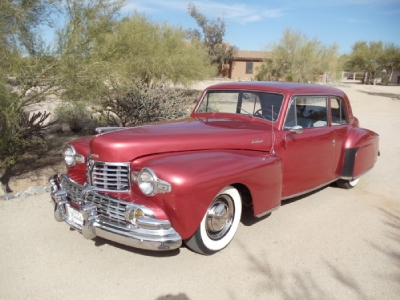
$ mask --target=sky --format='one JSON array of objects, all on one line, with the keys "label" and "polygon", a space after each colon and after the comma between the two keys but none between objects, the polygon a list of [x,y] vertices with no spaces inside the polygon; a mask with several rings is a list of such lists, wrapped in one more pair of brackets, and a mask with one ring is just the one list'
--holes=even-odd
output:
[{"label": "sky", "polygon": [[382,41],[400,46],[400,0],[300,0],[296,1],[282,0],[239,0],[235,1],[227,0],[201,1],[167,0],[127,0],[127,5],[122,8],[122,15],[131,15],[135,10],[140,13],[144,13],[149,19],[155,22],[167,22],[172,25],[179,26],[185,29],[198,28],[195,20],[188,14],[187,8],[190,1],[209,19],[223,18],[227,27],[225,41],[236,46],[241,50],[265,51],[273,42],[279,42],[283,32],[287,28],[303,33],[309,38],[316,38],[327,46],[338,43],[340,54],[350,54],[353,44],[358,41]]}]

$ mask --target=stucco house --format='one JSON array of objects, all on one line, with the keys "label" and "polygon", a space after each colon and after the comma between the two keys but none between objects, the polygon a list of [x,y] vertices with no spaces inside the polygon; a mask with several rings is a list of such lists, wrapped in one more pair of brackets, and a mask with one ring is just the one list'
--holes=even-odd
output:
[{"label": "stucco house", "polygon": [[254,78],[257,73],[257,69],[261,66],[264,59],[268,57],[268,53],[264,51],[258,51],[238,50],[233,59],[229,65],[229,72],[227,72],[228,78],[239,80],[250,80],[254,79]]}]

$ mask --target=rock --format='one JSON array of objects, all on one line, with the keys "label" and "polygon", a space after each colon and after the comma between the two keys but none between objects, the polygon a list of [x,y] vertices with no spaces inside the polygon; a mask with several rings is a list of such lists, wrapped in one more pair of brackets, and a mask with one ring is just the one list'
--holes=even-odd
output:
[{"label": "rock", "polygon": [[33,193],[34,194],[44,194],[46,192],[44,187],[38,186],[36,186],[31,189],[31,190]]},{"label": "rock", "polygon": [[6,200],[16,199],[15,198],[17,197],[14,195],[9,193],[5,195],[4,198]]},{"label": "rock", "polygon": [[32,194],[26,192],[22,192],[20,196],[20,198],[24,199],[30,197]]},{"label": "rock", "polygon": [[3,193],[2,195],[0,192],[0,199],[9,200],[17,198],[21,198],[24,199],[29,197],[32,195],[37,194],[41,194],[50,193],[51,191],[51,186],[41,187],[43,186],[33,186],[35,187],[31,187],[20,193],[13,193],[15,194],[8,193],[4,193],[4,189],[0,189]]},{"label": "rock", "polygon": [[33,191],[34,187],[29,187],[29,188],[22,192],[21,195],[25,193],[25,194],[32,195],[35,193]]}]

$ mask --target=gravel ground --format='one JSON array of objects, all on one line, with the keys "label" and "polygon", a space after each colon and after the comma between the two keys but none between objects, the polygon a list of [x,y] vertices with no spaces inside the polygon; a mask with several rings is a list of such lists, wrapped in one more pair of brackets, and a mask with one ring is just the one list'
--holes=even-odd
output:
[{"label": "gravel ground", "polygon": [[0,299],[170,299],[399,299],[400,291],[400,175],[400,142],[397,131],[400,126],[400,87],[365,86],[349,84],[339,86],[351,99],[354,114],[359,118],[361,125],[379,133],[381,155],[374,169],[363,177],[353,190],[342,190],[332,185],[311,194],[288,201],[278,210],[262,220],[245,216],[232,243],[224,250],[212,256],[202,256],[194,253],[184,247],[172,252],[157,253],[137,250],[112,243],[102,239],[86,240],[77,232],[72,230],[64,223],[58,223],[54,220],[49,196],[40,195],[0,202]]}]

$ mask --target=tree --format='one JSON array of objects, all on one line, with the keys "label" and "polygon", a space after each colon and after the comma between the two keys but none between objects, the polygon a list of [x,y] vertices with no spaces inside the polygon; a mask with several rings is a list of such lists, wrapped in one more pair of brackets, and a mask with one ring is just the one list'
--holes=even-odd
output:
[{"label": "tree", "polygon": [[[101,105],[117,99],[122,99],[132,91],[131,86],[138,80],[150,85],[164,78],[166,85],[172,83],[187,83],[193,80],[206,78],[215,72],[215,67],[211,66],[207,58],[207,53],[203,46],[195,43],[189,44],[184,40],[186,33],[183,29],[164,24],[157,24],[149,21],[145,16],[136,13],[130,18],[121,19],[117,13],[123,4],[123,0],[57,0],[6,0],[0,3],[5,10],[0,12],[0,58],[0,137],[1,141],[0,154],[0,169],[3,174],[0,180],[3,184],[7,183],[13,167],[24,153],[35,150],[40,151],[45,149],[44,131],[49,113],[28,116],[25,109],[30,105],[43,101],[49,94],[56,94],[71,105],[88,105],[92,103],[102,112]],[[46,23],[50,10],[49,4],[58,6],[65,22],[56,32],[56,38],[53,47],[44,45],[34,27]],[[15,21],[6,22],[6,17]],[[11,18],[15,12],[20,15]],[[158,117],[151,115],[152,120]],[[136,120],[129,123],[136,124]]]},{"label": "tree", "polygon": [[269,58],[265,59],[256,77],[257,80],[278,80],[298,82],[315,82],[317,77],[325,74],[334,79],[338,71],[339,62],[338,55],[338,45],[326,46],[316,39],[310,39],[305,35],[298,31],[293,31],[290,29],[286,29],[283,34],[279,42],[274,44],[267,50],[270,54]]},{"label": "tree", "polygon": [[381,41],[373,42],[357,41],[352,48],[352,52],[347,59],[346,66],[348,70],[364,72],[363,84],[375,84],[378,75],[380,75],[382,71],[386,72],[386,76],[381,79],[384,84],[388,84],[391,80],[394,70],[400,68],[400,48],[396,45],[392,43],[384,43]]},{"label": "tree", "polygon": [[363,83],[366,84],[375,83],[375,78],[384,68],[383,59],[384,61],[384,45],[381,41],[377,42],[369,42],[361,41],[355,43],[353,47],[352,52],[350,56],[350,63],[353,68],[357,68],[365,73],[363,80]]},{"label": "tree", "polygon": [[[86,6],[82,6],[79,0],[68,0],[64,2],[66,11],[71,8],[79,11],[84,18],[70,18],[68,24],[72,23],[81,25],[76,31],[67,29],[63,32],[67,32],[65,42],[53,51],[48,47],[44,47],[35,26],[48,23],[48,15],[56,1],[36,0],[30,1],[6,1],[1,3],[0,35],[0,54],[3,58],[0,63],[0,166],[1,174],[0,181],[9,192],[8,182],[12,174],[14,165],[27,154],[37,153],[46,150],[45,129],[53,123],[48,122],[49,113],[43,112],[32,114],[27,113],[26,109],[31,105],[44,100],[47,95],[64,91],[73,78],[76,78],[88,68],[88,52],[91,48],[95,39],[99,34],[97,30],[90,31],[87,35],[85,30],[96,28],[95,24],[87,26],[89,20],[96,20],[92,23],[99,23],[111,18],[115,10],[104,10],[108,3],[112,6],[118,2],[111,0],[90,0],[84,2]],[[99,18],[90,18],[93,14]]]},{"label": "tree", "polygon": [[223,41],[226,33],[226,26],[225,22],[222,18],[218,18],[215,20],[210,20],[206,18],[206,16],[201,13],[193,3],[189,3],[188,7],[188,11],[191,17],[195,19],[202,32],[196,29],[191,29],[187,31],[187,38],[193,42],[201,40],[208,51],[208,56],[212,64],[217,65],[219,74],[223,75],[226,71],[226,67],[231,61],[237,50],[237,46],[231,46]]},{"label": "tree", "polygon": [[393,73],[395,69],[400,69],[400,47],[399,47],[392,43],[385,44],[384,51],[381,61],[386,71],[387,77],[385,78],[384,79],[383,83],[387,85],[392,79]]},{"label": "tree", "polygon": [[109,73],[108,79],[111,81],[116,78],[126,78],[132,82],[132,78],[140,79],[148,83],[154,81],[158,81],[164,78],[174,83],[187,83],[197,80],[208,78],[215,72],[215,68],[210,65],[206,58],[207,54],[203,47],[197,44],[189,44],[184,40],[186,33],[182,28],[172,26],[167,23],[160,24],[151,22],[144,14],[134,13],[132,17],[126,18],[120,21],[115,27],[112,33],[105,34],[101,43],[97,43],[93,52],[94,57],[100,58],[105,57],[106,62],[113,65],[113,73]]},{"label": "tree", "polygon": [[42,43],[38,43],[38,36],[36,31],[39,25],[46,24],[51,26],[51,20],[50,15],[55,12],[59,0],[31,0],[27,1],[19,0],[2,0],[0,3],[0,47],[3,51],[12,52],[16,49],[26,52],[30,55],[36,55]]},{"label": "tree", "polygon": [[[133,114],[127,117],[121,117],[130,111],[129,104],[139,99],[153,103],[155,93],[143,93],[139,95],[137,86],[146,86],[150,92],[155,87],[162,90],[167,91],[166,87],[172,83],[177,84],[187,84],[193,81],[208,78],[215,74],[215,69],[207,59],[207,53],[202,45],[196,44],[190,44],[185,41],[186,32],[179,27],[174,27],[166,23],[159,24],[152,22],[144,15],[135,12],[132,16],[114,23],[110,31],[105,30],[93,43],[90,50],[90,55],[86,55],[81,58],[81,65],[87,66],[79,76],[71,77],[63,95],[63,99],[73,102],[79,99],[93,103],[101,115],[107,114],[102,120],[114,125],[113,115],[120,117],[122,126],[142,123],[143,117],[132,121],[138,114]],[[170,111],[169,109],[157,110],[158,116],[152,116],[151,120],[166,118],[164,112]],[[163,104],[172,106],[175,102],[171,100]],[[176,94],[167,92],[166,95],[174,95]],[[66,67],[67,72],[72,68]],[[168,114],[168,118],[174,114]],[[121,119],[127,119],[126,123]],[[76,59],[76,55],[71,57]]]}]

